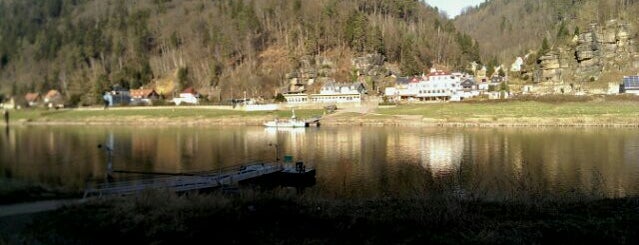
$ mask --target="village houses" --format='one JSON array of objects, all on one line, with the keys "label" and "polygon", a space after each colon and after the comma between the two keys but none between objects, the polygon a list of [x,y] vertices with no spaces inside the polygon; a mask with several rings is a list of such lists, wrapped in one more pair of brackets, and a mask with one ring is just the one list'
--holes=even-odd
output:
[{"label": "village houses", "polygon": [[131,89],[129,93],[131,98],[131,104],[135,105],[142,104],[152,105],[154,100],[155,101],[159,99],[159,94],[153,89]]},{"label": "village houses", "polygon": [[[493,78],[489,80],[483,79],[478,83],[473,76],[456,72],[454,73],[445,72],[441,70],[431,69],[430,73],[420,76],[408,78],[397,78],[395,86],[385,88],[385,96],[391,101],[460,101],[489,93],[490,88],[498,85],[505,81],[503,78]],[[495,96],[488,96],[492,98]]]}]

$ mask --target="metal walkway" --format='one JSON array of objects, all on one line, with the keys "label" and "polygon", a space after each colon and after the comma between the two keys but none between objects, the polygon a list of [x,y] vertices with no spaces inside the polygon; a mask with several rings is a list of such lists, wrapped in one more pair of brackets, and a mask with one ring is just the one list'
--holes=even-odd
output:
[{"label": "metal walkway", "polygon": [[84,194],[84,198],[98,196],[113,196],[130,195],[139,193],[145,190],[154,189],[167,190],[179,192],[218,187],[226,185],[230,185],[253,178],[278,172],[283,170],[283,166],[272,164],[254,164],[250,165],[222,169],[215,171],[187,174],[183,176],[175,176],[146,179],[119,181],[104,183],[91,187],[87,187]]}]

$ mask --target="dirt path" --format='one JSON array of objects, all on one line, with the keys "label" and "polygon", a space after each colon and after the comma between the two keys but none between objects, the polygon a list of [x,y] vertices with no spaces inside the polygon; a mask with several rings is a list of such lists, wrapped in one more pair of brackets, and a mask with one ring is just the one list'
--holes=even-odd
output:
[{"label": "dirt path", "polygon": [[85,201],[82,199],[67,199],[63,200],[53,200],[43,201],[24,203],[5,205],[0,206],[0,218],[5,217],[18,215],[35,213],[55,210],[62,207],[66,205],[81,203]]}]

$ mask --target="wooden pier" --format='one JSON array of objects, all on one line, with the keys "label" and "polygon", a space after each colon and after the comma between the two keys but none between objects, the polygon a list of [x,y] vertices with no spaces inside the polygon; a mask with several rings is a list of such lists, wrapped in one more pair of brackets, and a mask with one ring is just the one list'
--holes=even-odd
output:
[{"label": "wooden pier", "polygon": [[[198,173],[174,174],[164,177],[160,177],[148,179],[143,179],[111,182],[98,184],[94,186],[87,187],[84,194],[84,198],[91,197],[133,195],[149,189],[154,190],[166,190],[180,192],[212,188],[235,184],[239,182],[279,172],[285,169],[282,165],[262,163],[264,164],[254,164]],[[155,173],[127,171],[113,171],[115,172],[126,173],[153,174]],[[159,175],[167,176],[168,174],[163,173]]]}]

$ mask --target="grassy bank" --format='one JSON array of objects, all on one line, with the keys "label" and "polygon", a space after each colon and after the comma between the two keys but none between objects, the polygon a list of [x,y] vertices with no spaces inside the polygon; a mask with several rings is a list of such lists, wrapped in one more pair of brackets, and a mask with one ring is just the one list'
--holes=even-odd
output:
[{"label": "grassy bank", "polygon": [[[287,118],[291,116],[291,111],[261,112],[248,112],[240,110],[233,110],[197,107],[163,107],[159,108],[151,107],[125,107],[121,108],[112,108],[105,110],[96,108],[82,109],[73,109],[51,110],[36,109],[16,110],[11,112],[11,121],[15,123],[29,123],[36,124],[41,123],[86,124],[112,124],[147,123],[152,124],[160,122],[165,123],[183,124],[194,123],[218,123],[260,125],[264,121],[276,118]],[[296,115],[301,118],[305,118],[323,114],[323,110],[296,110]]]},{"label": "grassy bank", "polygon": [[64,199],[68,198],[81,197],[82,195],[81,191],[77,190],[72,190],[67,188],[46,186],[42,184],[0,178],[0,205],[44,200],[59,199]]},{"label": "grassy bank", "polygon": [[[320,200],[300,197],[294,195],[250,192],[232,196],[217,194],[204,195],[176,196],[164,193],[148,193],[139,197],[99,200],[75,206],[71,206],[55,212],[36,215],[34,223],[24,228],[18,235],[19,239],[27,243],[68,244],[85,244],[140,243],[144,244],[187,243],[207,240],[222,244],[339,244],[343,243],[369,244],[440,243],[448,244],[471,243],[571,243],[575,242],[598,243],[639,243],[639,234],[635,231],[639,224],[639,200],[635,198],[604,200],[521,202],[491,202],[440,197],[421,197],[397,199],[384,198],[372,200]],[[3,233],[5,241],[10,237]]]},{"label": "grassy bank", "polygon": [[413,116],[405,121],[414,120],[429,123],[452,124],[513,125],[635,125],[639,125],[639,103],[634,101],[595,101],[569,102],[510,101],[504,102],[462,103],[405,105],[383,108],[378,110],[379,117],[390,117],[398,120],[403,116]]},{"label": "grassy bank", "polygon": [[[554,100],[529,100],[525,99],[497,102],[414,104],[381,107],[374,111],[363,114],[358,112],[348,112],[357,110],[339,110],[337,114],[326,116],[322,121],[322,125],[406,125],[429,126],[438,125],[461,126],[635,126],[639,126],[639,101],[632,98],[625,99],[621,98],[593,99],[579,97],[572,99],[564,96]],[[260,125],[265,121],[275,118],[287,118],[291,116],[291,111],[262,112],[251,112],[201,107],[124,107],[105,110],[97,109],[33,110],[22,110],[12,111],[11,120],[15,123],[40,124],[145,124],[217,124],[240,125]],[[300,109],[295,111],[299,118],[308,118],[324,114],[323,110]]]}]

